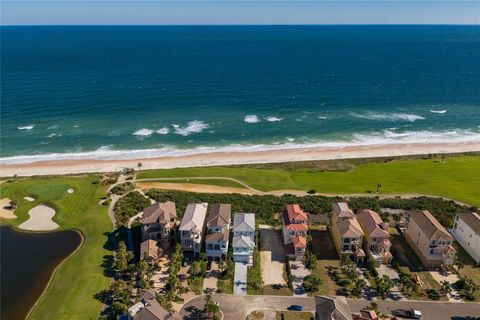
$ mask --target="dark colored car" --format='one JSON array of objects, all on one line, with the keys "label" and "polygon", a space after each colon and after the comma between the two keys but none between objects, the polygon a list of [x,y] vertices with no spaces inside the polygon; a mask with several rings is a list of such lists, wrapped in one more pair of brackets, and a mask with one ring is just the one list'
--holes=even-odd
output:
[{"label": "dark colored car", "polygon": [[405,310],[400,309],[396,310],[393,310],[392,313],[395,316],[404,318],[409,319],[422,319],[422,314],[420,311],[412,309],[408,310]]},{"label": "dark colored car", "polygon": [[303,311],[304,309],[304,307],[299,305],[292,305],[287,308],[287,309],[291,311]]}]

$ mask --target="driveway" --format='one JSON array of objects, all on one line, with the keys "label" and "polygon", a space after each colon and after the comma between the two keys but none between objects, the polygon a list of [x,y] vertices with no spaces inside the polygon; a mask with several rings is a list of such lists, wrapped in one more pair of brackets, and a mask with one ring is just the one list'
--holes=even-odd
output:
[{"label": "driveway", "polygon": [[287,285],[283,275],[285,268],[284,264],[285,260],[283,244],[281,236],[281,231],[277,230],[270,226],[266,225],[260,225],[261,241],[260,251],[261,259],[261,269],[264,285]]},{"label": "driveway", "polygon": [[234,295],[246,295],[247,293],[247,271],[248,267],[247,264],[239,262],[235,262],[234,287]]},{"label": "driveway", "polygon": [[302,296],[306,297],[307,295],[303,287],[303,278],[311,274],[311,271],[305,267],[303,261],[290,261],[290,265],[292,274],[297,278],[293,282],[293,292],[294,296]]},{"label": "driveway", "polygon": [[218,277],[220,273],[219,267],[217,262],[212,262],[211,269],[207,273],[204,280],[203,285],[203,293],[206,294],[211,294],[216,293],[217,289],[217,287]]},{"label": "driveway", "polygon": [[390,294],[393,300],[399,300],[406,299],[399,287],[400,283],[400,279],[399,275],[397,271],[391,267],[383,264],[380,264],[377,270],[379,277],[383,277],[385,275],[395,282],[395,286],[390,290]]},{"label": "driveway", "polygon": [[[450,272],[430,271],[430,273],[434,279],[435,280],[436,280],[440,285],[442,281],[446,281],[450,283],[450,284],[454,284],[456,282],[460,279],[457,274]],[[452,292],[447,295],[448,300],[454,302],[461,302],[462,300],[458,292],[452,289]]]}]

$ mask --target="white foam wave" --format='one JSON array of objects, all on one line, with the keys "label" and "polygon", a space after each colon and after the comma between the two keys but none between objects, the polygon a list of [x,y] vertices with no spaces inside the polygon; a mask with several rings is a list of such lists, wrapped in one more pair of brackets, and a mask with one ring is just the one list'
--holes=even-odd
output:
[{"label": "white foam wave", "polygon": [[325,116],[318,116],[318,119],[324,120],[328,118]]},{"label": "white foam wave", "polygon": [[19,130],[31,130],[33,129],[35,125],[33,124],[29,124],[31,125],[19,126],[16,128]]},{"label": "white foam wave", "polygon": [[165,135],[169,133],[170,129],[169,131],[169,128],[165,127],[162,128],[155,131],[158,134]]},{"label": "white foam wave", "polygon": [[285,118],[281,118],[273,116],[269,116],[265,118],[266,121],[271,122],[278,122],[283,120]]},{"label": "white foam wave", "polygon": [[295,140],[295,138],[287,137],[285,138],[290,142],[296,141]]},{"label": "white foam wave", "polygon": [[132,133],[132,135],[139,136],[148,136],[152,135],[154,131],[150,129],[142,128],[144,129],[140,129]]},{"label": "white foam wave", "polygon": [[249,123],[257,123],[261,121],[257,115],[246,115],[244,118],[244,122]]},{"label": "white foam wave", "polygon": [[51,138],[57,136],[57,133],[52,133],[47,136],[49,138]]},{"label": "white foam wave", "polygon": [[377,113],[373,112],[359,113],[351,112],[350,115],[357,118],[372,120],[377,121],[390,121],[394,122],[399,121],[404,121],[413,122],[418,120],[422,120],[426,119],[422,116],[414,114],[398,113]]},{"label": "white foam wave", "polygon": [[199,133],[208,128],[210,126],[202,121],[194,120],[195,121],[190,121],[186,127],[182,127],[178,125],[174,124],[173,126],[175,129],[175,133],[179,135],[186,136],[187,136],[193,133]]},{"label": "white foam wave", "polygon": [[193,148],[185,149],[181,149],[171,146],[167,146],[157,149],[125,150],[113,150],[111,146],[103,146],[94,151],[82,152],[57,153],[30,155],[24,155],[0,158],[0,164],[9,164],[30,163],[40,161],[83,159],[95,159],[106,160],[125,159],[123,160],[161,157],[170,156],[178,156],[210,153],[212,152],[259,151],[285,149],[312,148],[332,148],[332,149],[355,146],[364,146],[402,144],[407,143],[412,144],[425,143],[429,144],[434,143],[447,143],[451,144],[464,143],[478,143],[480,140],[480,130],[476,129],[472,130],[453,129],[446,131],[412,131],[398,132],[388,129],[378,133],[354,134],[343,139],[335,140],[319,140],[298,144],[291,141],[274,145],[272,144],[236,144],[225,146],[200,146]]},{"label": "white foam wave", "polygon": [[447,112],[447,109],[443,109],[445,110],[428,110],[432,113],[441,114],[443,114]]},{"label": "white foam wave", "polygon": [[51,130],[58,129],[58,125],[51,125],[53,126],[49,126],[47,129],[47,130]]}]

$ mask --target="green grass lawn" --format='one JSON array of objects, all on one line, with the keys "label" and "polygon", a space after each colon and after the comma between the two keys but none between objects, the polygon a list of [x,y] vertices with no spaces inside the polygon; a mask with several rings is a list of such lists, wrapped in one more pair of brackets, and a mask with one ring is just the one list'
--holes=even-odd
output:
[{"label": "green grass lawn", "polygon": [[309,320],[314,319],[314,317],[313,313],[309,312],[288,311],[277,311],[276,314],[276,319],[281,320]]},{"label": "green grass lawn", "polygon": [[[94,174],[89,176],[19,179],[14,182],[6,182],[1,185],[1,197],[7,197],[18,200],[18,207],[15,212],[18,218],[13,220],[2,220],[2,223],[6,223],[17,227],[28,218],[28,210],[39,204],[45,204],[54,208],[56,212],[54,219],[59,225],[61,229],[78,229],[84,236],[84,242],[81,247],[58,268],[46,292],[41,298],[28,319],[97,319],[102,307],[101,303],[94,298],[95,294],[108,287],[110,279],[105,276],[102,265],[104,257],[112,253],[103,247],[107,243],[108,234],[112,229],[112,225],[107,213],[108,208],[98,205],[99,198],[105,195],[106,187],[91,183],[99,179]],[[22,198],[26,196],[34,196],[35,202],[29,202]],[[74,188],[75,192],[71,195],[65,191],[69,188]]]},{"label": "green grass lawn", "polygon": [[[138,178],[199,177],[231,177],[242,181],[254,188],[264,191],[287,189],[307,190],[314,189],[320,193],[346,194],[351,193],[366,193],[375,191],[377,183],[382,183],[380,194],[410,194],[417,193],[431,195],[443,196],[480,207],[480,190],[477,179],[480,174],[480,156],[449,156],[443,164],[437,159],[396,160],[380,163],[362,163],[347,171],[320,171],[312,169],[286,170],[282,167],[269,169],[255,168],[238,166],[234,167],[209,167],[166,169],[142,171],[138,174]],[[214,184],[215,180],[209,183]]]}]

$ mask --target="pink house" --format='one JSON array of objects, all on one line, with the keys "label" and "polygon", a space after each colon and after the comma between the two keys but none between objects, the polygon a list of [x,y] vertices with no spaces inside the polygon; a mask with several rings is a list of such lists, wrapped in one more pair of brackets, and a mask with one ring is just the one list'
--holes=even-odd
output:
[{"label": "pink house", "polygon": [[283,216],[283,222],[282,226],[285,249],[285,254],[291,259],[303,259],[307,246],[307,242],[306,238],[308,230],[308,217],[306,213],[302,211],[302,210],[298,204],[289,204],[284,211]]}]

